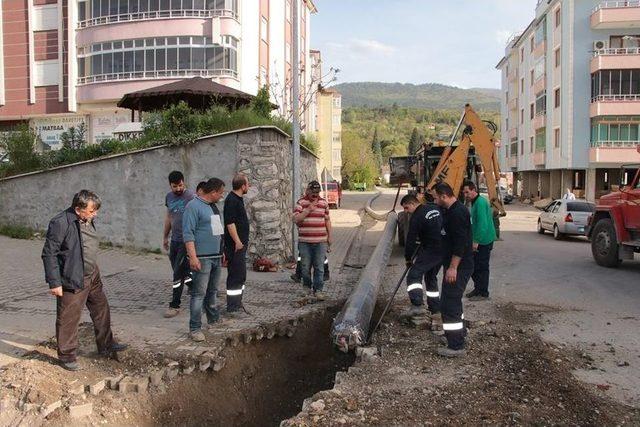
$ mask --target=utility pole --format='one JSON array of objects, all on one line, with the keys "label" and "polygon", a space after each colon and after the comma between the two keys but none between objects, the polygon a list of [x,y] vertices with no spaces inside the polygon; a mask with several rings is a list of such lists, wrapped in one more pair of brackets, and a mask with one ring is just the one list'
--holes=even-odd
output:
[{"label": "utility pole", "polygon": [[[293,168],[292,174],[293,189],[292,195],[294,207],[300,196],[300,190],[301,186],[300,179],[300,134],[299,111],[299,15],[299,0],[293,0],[292,23],[293,52],[292,57],[292,97],[293,121],[292,125],[293,129],[293,142],[292,146],[293,152]],[[297,227],[292,223],[293,250],[294,260],[297,260],[298,254],[298,242]]]}]

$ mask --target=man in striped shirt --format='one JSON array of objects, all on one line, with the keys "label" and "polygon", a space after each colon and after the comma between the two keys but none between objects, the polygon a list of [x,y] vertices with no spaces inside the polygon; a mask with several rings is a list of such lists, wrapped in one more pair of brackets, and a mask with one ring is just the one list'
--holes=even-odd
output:
[{"label": "man in striped shirt", "polygon": [[[331,240],[331,224],[329,216],[329,206],[327,201],[320,197],[321,185],[316,181],[311,181],[308,186],[304,197],[297,201],[294,213],[294,221],[298,227],[299,233],[299,250],[301,259],[302,281],[304,286],[311,288],[313,293],[318,300],[324,300],[326,295],[322,292],[323,286],[324,260],[327,252],[330,252]],[[311,267],[313,267],[313,280],[311,276]]]}]

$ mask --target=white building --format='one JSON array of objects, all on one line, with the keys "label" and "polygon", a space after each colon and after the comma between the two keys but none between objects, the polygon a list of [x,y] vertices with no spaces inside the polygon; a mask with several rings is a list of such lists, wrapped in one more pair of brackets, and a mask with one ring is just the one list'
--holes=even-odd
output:
[{"label": "white building", "polygon": [[620,182],[620,166],[624,163],[640,162],[640,155],[636,150],[639,144],[640,104],[640,1],[540,0],[537,5],[534,19],[526,29],[508,42],[504,57],[496,66],[502,72],[501,123],[502,143],[499,152],[501,169],[518,173],[522,181],[522,192],[524,196],[560,197],[568,187],[590,200],[598,198]]}]

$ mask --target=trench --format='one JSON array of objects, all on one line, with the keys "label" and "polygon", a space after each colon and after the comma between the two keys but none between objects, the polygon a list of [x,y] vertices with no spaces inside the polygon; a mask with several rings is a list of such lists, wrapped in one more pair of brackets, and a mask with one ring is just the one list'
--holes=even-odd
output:
[{"label": "trench", "polygon": [[305,399],[320,391],[333,388],[336,372],[345,370],[355,362],[355,355],[342,353],[334,349],[330,339],[330,330],[333,318],[340,309],[337,305],[299,324],[292,338],[265,339],[225,350],[226,364],[222,371],[179,378],[169,386],[167,392],[152,398],[155,425],[170,426],[197,425],[262,426],[277,426],[282,421],[298,414]]}]

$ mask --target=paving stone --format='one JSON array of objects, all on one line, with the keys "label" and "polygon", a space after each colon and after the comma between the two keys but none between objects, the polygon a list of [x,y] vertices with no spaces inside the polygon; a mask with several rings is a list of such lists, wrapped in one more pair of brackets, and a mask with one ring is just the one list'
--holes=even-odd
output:
[{"label": "paving stone", "polygon": [[121,374],[114,377],[110,377],[106,379],[106,382],[109,389],[113,390],[117,390],[119,382],[125,377]]},{"label": "paving stone", "polygon": [[42,416],[46,417],[52,413],[57,409],[61,407],[62,407],[62,402],[61,400],[57,400],[53,402],[52,402],[47,405],[44,406],[41,412]]},{"label": "paving stone", "polygon": [[183,367],[182,370],[182,374],[184,375],[188,375],[194,372],[195,368],[195,364],[191,363],[189,363],[189,364]]},{"label": "paving stone", "polygon": [[103,391],[106,387],[106,382],[105,380],[101,380],[93,384],[89,385],[89,393],[94,396],[97,395]]},{"label": "paving stone", "polygon": [[134,381],[131,377],[125,377],[119,382],[118,387],[118,391],[122,393],[128,393],[135,392],[137,391],[137,387],[135,382]]},{"label": "paving stone", "polygon": [[163,368],[152,372],[149,376],[149,378],[151,385],[156,386],[160,385],[162,382],[162,380],[166,370],[167,369]]},{"label": "paving stone", "polygon": [[136,387],[136,392],[140,393],[144,393],[148,390],[149,382],[149,378],[147,377],[141,377],[143,378],[138,378],[134,380],[134,383]]},{"label": "paving stone", "polygon": [[71,386],[70,386],[68,390],[70,394],[75,395],[80,395],[84,393],[86,388],[84,384],[75,384]]},{"label": "paving stone", "polygon": [[92,403],[85,403],[87,404],[69,406],[69,413],[72,418],[78,418],[87,416],[92,414],[93,410],[93,406]]},{"label": "paving stone", "polygon": [[206,371],[211,365],[211,360],[209,359],[205,360],[203,360],[199,361],[199,370],[202,372]]}]

